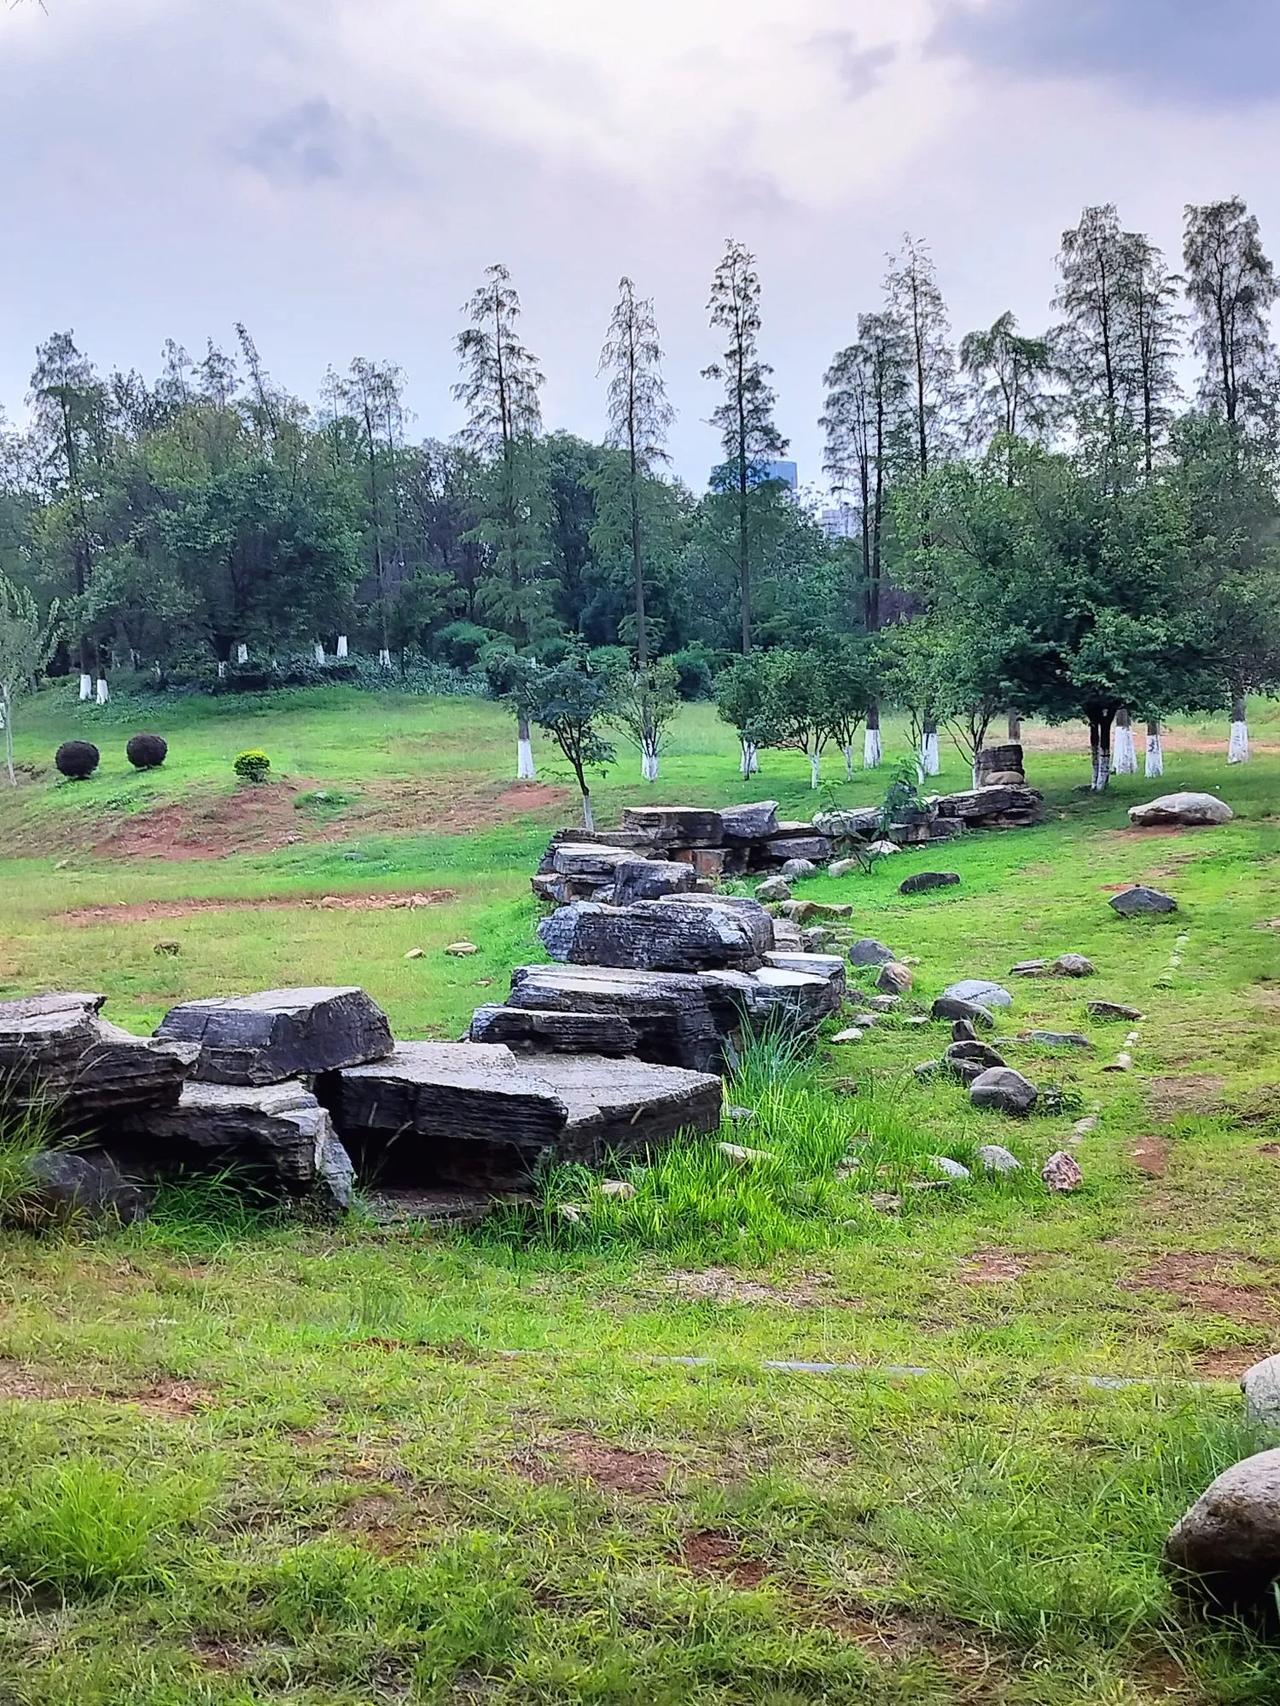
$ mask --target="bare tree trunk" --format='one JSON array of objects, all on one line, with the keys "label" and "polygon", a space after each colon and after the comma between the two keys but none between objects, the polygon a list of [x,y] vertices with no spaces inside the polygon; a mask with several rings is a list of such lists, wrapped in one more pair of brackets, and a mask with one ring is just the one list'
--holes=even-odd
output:
[{"label": "bare tree trunk", "polygon": [[1228,764],[1248,762],[1250,757],[1246,699],[1242,690],[1235,690],[1233,694],[1231,710],[1231,725],[1228,749]]},{"label": "bare tree trunk", "polygon": [[1021,742],[1022,722],[1018,712],[1010,710],[1007,715],[1007,734],[1009,742]]},{"label": "bare tree trunk", "polygon": [[872,700],[868,707],[864,735],[864,768],[874,768],[879,766],[882,760],[882,752],[880,728],[880,714],[878,701]]},{"label": "bare tree trunk", "polygon": [[517,722],[517,780],[536,780],[536,769],[533,756],[530,724],[528,716],[519,712]]},{"label": "bare tree trunk", "polygon": [[1092,791],[1103,792],[1108,788],[1111,772],[1111,731],[1114,712],[1098,711],[1089,713],[1089,726],[1092,767]]}]

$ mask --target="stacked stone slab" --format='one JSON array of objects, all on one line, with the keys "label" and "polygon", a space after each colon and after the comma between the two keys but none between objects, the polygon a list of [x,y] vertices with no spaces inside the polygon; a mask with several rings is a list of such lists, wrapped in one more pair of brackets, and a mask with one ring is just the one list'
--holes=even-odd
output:
[{"label": "stacked stone slab", "polygon": [[547,1053],[575,1050],[587,1037],[602,1054],[629,1055],[654,1064],[719,1073],[734,1062],[746,1035],[777,1024],[793,1032],[812,1032],[842,1005],[846,996],[845,965],[840,956],[802,953],[778,946],[774,921],[763,907],[749,898],[682,895],[621,907],[578,901],[543,919],[538,933],[557,964],[517,967],[506,1003],[477,1009],[469,1032],[472,1042],[500,1042],[520,1051]]}]

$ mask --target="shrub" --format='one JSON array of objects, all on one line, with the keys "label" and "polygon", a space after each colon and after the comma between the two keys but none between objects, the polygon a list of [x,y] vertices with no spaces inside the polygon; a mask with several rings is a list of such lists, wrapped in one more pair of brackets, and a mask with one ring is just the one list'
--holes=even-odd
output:
[{"label": "shrub", "polygon": [[127,744],[126,753],[129,761],[136,769],[147,769],[158,767],[164,763],[167,755],[167,742],[158,735],[150,733],[142,733],[132,736]]},{"label": "shrub", "polygon": [[688,647],[675,652],[672,657],[678,676],[680,697],[686,701],[703,700],[710,697],[712,689],[712,673],[709,661],[702,649],[697,647]]},{"label": "shrub", "polygon": [[55,765],[59,772],[68,779],[79,780],[88,778],[98,766],[100,759],[99,750],[92,742],[74,740],[63,743],[58,749],[55,756]]},{"label": "shrub", "polygon": [[270,770],[270,758],[262,749],[246,749],[236,756],[233,767],[237,776],[252,783],[261,783],[266,781]]},{"label": "shrub", "polygon": [[465,620],[460,620],[445,625],[435,636],[431,644],[436,657],[453,668],[466,669],[475,665],[484,647],[499,637],[493,630]]}]

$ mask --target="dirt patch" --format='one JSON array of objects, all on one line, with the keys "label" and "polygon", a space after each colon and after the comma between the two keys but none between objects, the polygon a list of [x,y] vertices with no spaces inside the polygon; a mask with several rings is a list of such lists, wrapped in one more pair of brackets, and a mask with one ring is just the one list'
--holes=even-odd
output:
[{"label": "dirt patch", "polygon": [[[1269,1264],[1248,1256],[1208,1256],[1197,1253],[1172,1252],[1131,1276],[1119,1281],[1121,1289],[1131,1292],[1155,1289],[1201,1313],[1216,1315],[1249,1326],[1267,1326],[1279,1319],[1277,1277]],[[1268,1270],[1256,1283],[1240,1283],[1223,1275],[1227,1264],[1234,1266],[1249,1264]]]},{"label": "dirt patch", "polygon": [[956,1278],[960,1284],[973,1285],[1006,1283],[1020,1279],[1034,1264],[1028,1259],[1014,1257],[1005,1252],[993,1249],[984,1249],[962,1259]]},{"label": "dirt patch", "polygon": [[0,1361],[0,1399],[47,1401],[93,1400],[99,1402],[133,1405],[151,1414],[185,1418],[199,1413],[217,1402],[215,1394],[193,1382],[178,1380],[159,1381],[141,1388],[97,1389],[80,1382],[57,1379],[10,1361]]},{"label": "dirt patch", "polygon": [[1152,1178],[1163,1177],[1167,1169],[1172,1146],[1168,1139],[1158,1134],[1147,1134],[1138,1138],[1130,1152],[1130,1157],[1139,1171]]},{"label": "dirt patch", "polygon": [[768,1575],[767,1566],[761,1561],[743,1554],[733,1538],[711,1531],[701,1531],[686,1537],[677,1559],[685,1568],[696,1574],[727,1580],[742,1588],[755,1588]]},{"label": "dirt patch", "polygon": [[723,1304],[778,1304],[800,1308],[825,1307],[848,1307],[858,1300],[832,1297],[818,1280],[803,1275],[785,1286],[746,1279],[726,1268],[713,1268],[699,1271],[675,1270],[664,1276],[663,1285],[685,1299]]},{"label": "dirt patch", "polygon": [[1231,1346],[1205,1351],[1196,1357],[1194,1366],[1197,1373],[1210,1379],[1237,1380],[1256,1363],[1272,1353],[1269,1343],[1264,1342],[1250,1346]]},{"label": "dirt patch", "polygon": [[252,900],[233,898],[197,898],[167,902],[115,903],[74,909],[54,915],[59,922],[87,925],[109,923],[155,922],[178,919],[208,912],[255,910],[263,908],[374,911],[398,909],[415,909],[448,903],[457,899],[456,891],[447,889],[385,893],[274,897]]},{"label": "dirt patch", "polygon": [[225,1641],[209,1636],[195,1636],[189,1642],[190,1649],[204,1668],[218,1673],[232,1674],[247,1670],[256,1662],[258,1656],[252,1648],[233,1642]]},{"label": "dirt patch", "polygon": [[520,1454],[515,1460],[517,1470],[535,1483],[544,1484],[560,1480],[564,1471],[595,1486],[635,1497],[656,1497],[667,1491],[672,1472],[671,1461],[658,1451],[639,1451],[613,1445],[587,1433],[570,1433],[540,1444],[532,1451]]},{"label": "dirt patch", "polygon": [[1223,1106],[1220,1093],[1226,1082],[1224,1075],[1200,1073],[1166,1077],[1152,1077],[1145,1082],[1149,1109],[1155,1119],[1166,1122],[1182,1116],[1220,1113]]}]

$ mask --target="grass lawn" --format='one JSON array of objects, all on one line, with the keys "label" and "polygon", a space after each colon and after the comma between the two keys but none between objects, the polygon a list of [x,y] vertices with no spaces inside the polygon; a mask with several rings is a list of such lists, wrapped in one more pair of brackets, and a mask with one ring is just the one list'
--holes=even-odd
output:
[{"label": "grass lawn", "polygon": [[[917,959],[915,1002],[962,975],[1005,976],[1015,960],[1079,949],[1099,968],[1091,980],[1016,980],[1000,1046],[1056,1097],[1027,1122],[975,1115],[960,1088],[912,1075],[944,1038],[895,1021],[801,1061],[750,1059],[732,1095],[758,1110],[749,1141],[775,1158],[744,1171],[703,1144],[636,1171],[634,1200],[599,1200],[584,1179],[556,1180],[547,1208],[467,1232],[277,1227],[177,1192],[146,1227],[81,1243],[0,1234],[0,1699],[28,1706],[240,1706],[282,1698],[324,1706],[386,1701],[696,1703],[847,1701],[1046,1706],[1280,1702],[1280,1650],[1181,1619],[1158,1566],[1165,1529],[1221,1466],[1269,1441],[1245,1432],[1235,1377],[1280,1344],[1280,1103],[1274,1039],[1280,1000],[1280,721],[1258,708],[1251,765],[1227,769],[1224,727],[1172,731],[1162,788],[1212,788],[1238,811],[1229,827],[1172,835],[1129,832],[1124,808],[1157,790],[1137,776],[1092,799],[1075,731],[1029,731],[1029,767],[1050,808],[1040,829],[966,837],[940,855],[960,886],[904,900],[897,882],[940,857],[907,852],[862,877],[806,883],[805,895],[853,902],[857,927]],[[70,786],[43,772],[0,800],[0,994],[51,986],[106,989],[111,1017],[142,1031],[181,997],[293,982],[362,982],[405,1035],[453,1035],[536,948],[527,876],[569,793],[510,784],[512,729],[492,705],[343,691],[83,712],[58,692],[23,710],[18,759],[39,769],[61,739],[91,731],[105,756],[93,780]],[[642,797],[717,803],[769,794],[795,817],[814,809],[803,757],[773,754],[744,791],[726,730],[699,706],[684,713],[655,792],[630,754],[596,794],[602,824]],[[912,1191],[936,1154],[969,1161],[980,1142],[1004,1142],[1028,1165],[1010,1179]],[[1123,924],[1106,905],[1111,887],[1145,877],[1179,896],[1178,915]],[[1142,1008],[1132,1073],[1106,1072],[1130,1027],[1087,1017],[1093,996]],[[140,777],[124,763],[124,740],[144,726],[170,738],[165,769]],[[1051,1198],[1037,1176],[1046,1155],[1067,1145],[1086,1172],[1076,1195]],[[258,791],[235,786],[229,763],[250,744],[267,748],[279,780]],[[1089,1032],[1095,1047],[1063,1055],[1016,1039],[1032,1026]],[[822,791],[838,804],[877,800],[889,769]],[[959,756],[944,752],[943,789],[968,785]],[[590,1207],[576,1224],[551,1211],[566,1194]],[[483,952],[456,962],[442,948],[463,935]]]}]

